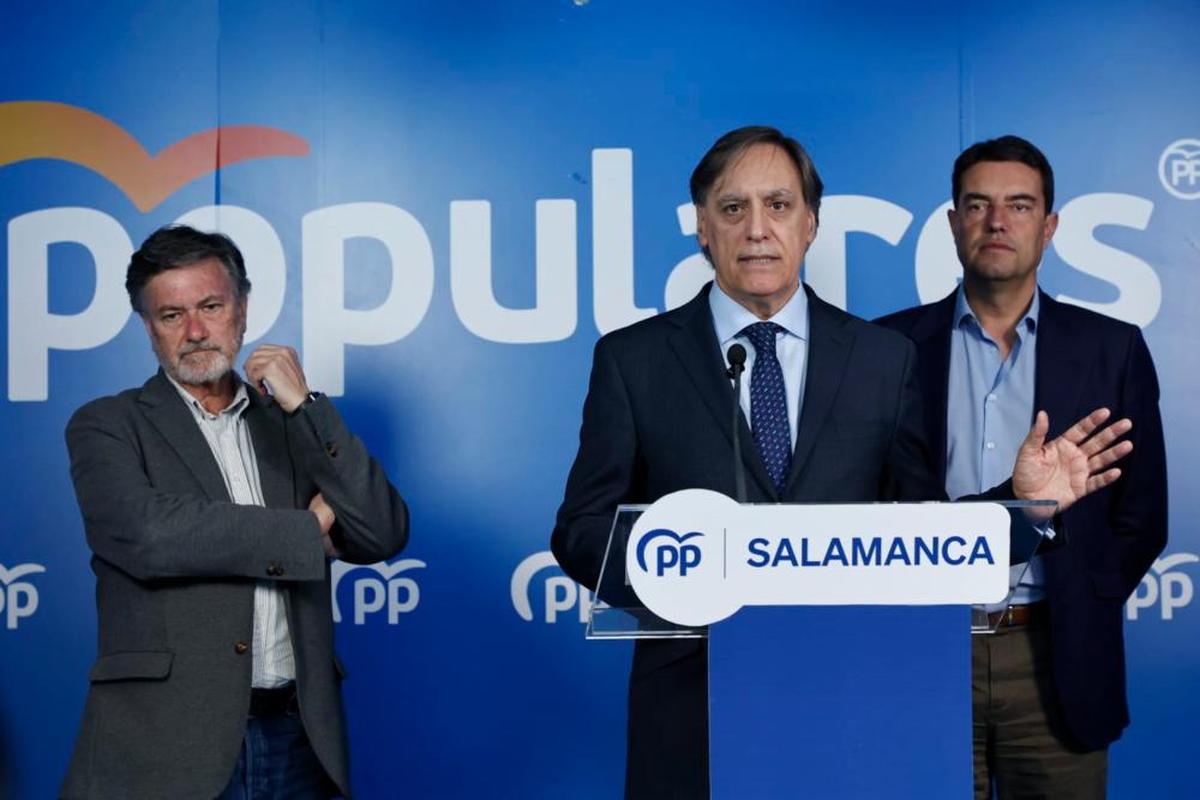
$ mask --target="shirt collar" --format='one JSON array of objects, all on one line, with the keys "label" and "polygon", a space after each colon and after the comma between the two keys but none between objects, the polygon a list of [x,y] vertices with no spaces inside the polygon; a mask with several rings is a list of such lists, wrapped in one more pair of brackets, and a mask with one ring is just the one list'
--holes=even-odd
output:
[{"label": "shirt collar", "polygon": [[235,395],[231,403],[218,414],[212,414],[171,375],[164,370],[165,375],[191,410],[201,418],[211,418],[226,414],[230,414],[235,417],[243,414],[248,406],[249,398],[244,381],[234,372],[234,378],[236,385]]},{"label": "shirt collar", "polygon": [[[764,321],[727,295],[714,280],[709,295],[709,304],[718,341],[723,347],[737,336],[748,325]],[[784,306],[768,320],[780,326],[790,335],[806,340],[808,329],[808,311],[807,294],[802,283],[797,290]]]},{"label": "shirt collar", "polygon": [[[977,318],[970,306],[966,298],[964,285],[960,282],[956,295],[956,301],[954,314],[955,328],[960,329],[969,320],[977,329],[982,330]],[[1040,308],[1040,291],[1035,288],[1032,301],[1029,308],[1018,324],[1017,329],[1018,337],[1022,337],[1025,332],[1036,333],[1038,317]]]}]

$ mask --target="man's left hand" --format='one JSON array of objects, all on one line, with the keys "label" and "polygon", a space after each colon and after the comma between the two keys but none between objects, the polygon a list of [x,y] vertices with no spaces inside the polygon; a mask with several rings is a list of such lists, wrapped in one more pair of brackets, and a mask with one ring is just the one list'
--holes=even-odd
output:
[{"label": "man's left hand", "polygon": [[264,395],[270,394],[286,413],[291,413],[305,400],[310,391],[297,355],[294,349],[282,345],[264,344],[257,347],[247,359],[244,367],[247,380],[254,388]]},{"label": "man's left hand", "polygon": [[1055,513],[1060,513],[1085,496],[1116,481],[1121,475],[1120,469],[1110,466],[1133,450],[1133,442],[1117,440],[1133,427],[1130,419],[1122,419],[1101,428],[1110,415],[1109,409],[1101,408],[1082,418],[1061,435],[1050,442],[1044,441],[1050,425],[1045,411],[1038,411],[1033,425],[1018,452],[1013,474],[1013,490],[1016,497],[1023,500],[1051,499],[1059,503]]},{"label": "man's left hand", "polygon": [[319,492],[310,500],[309,508],[317,517],[322,534],[322,544],[327,558],[340,558],[342,554],[331,538],[331,531],[336,519],[336,514],[324,499],[323,495]]}]

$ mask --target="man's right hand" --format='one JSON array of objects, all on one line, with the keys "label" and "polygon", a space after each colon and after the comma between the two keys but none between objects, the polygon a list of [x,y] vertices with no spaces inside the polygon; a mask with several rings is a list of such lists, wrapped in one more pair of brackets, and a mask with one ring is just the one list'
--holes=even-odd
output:
[{"label": "man's right hand", "polygon": [[322,534],[322,541],[326,555],[331,558],[338,558],[342,555],[331,539],[330,532],[336,520],[336,515],[332,508],[325,501],[322,494],[318,492],[310,502],[309,508],[317,517]]},{"label": "man's right hand", "polygon": [[1099,408],[1078,421],[1060,436],[1049,442],[1044,441],[1050,424],[1046,412],[1038,411],[1034,424],[1018,452],[1013,474],[1013,490],[1017,499],[1049,499],[1058,502],[1056,513],[1063,512],[1078,500],[1116,481],[1120,477],[1121,471],[1111,465],[1133,451],[1133,442],[1119,439],[1132,428],[1130,419],[1121,419],[1102,427],[1111,415],[1107,408]]}]

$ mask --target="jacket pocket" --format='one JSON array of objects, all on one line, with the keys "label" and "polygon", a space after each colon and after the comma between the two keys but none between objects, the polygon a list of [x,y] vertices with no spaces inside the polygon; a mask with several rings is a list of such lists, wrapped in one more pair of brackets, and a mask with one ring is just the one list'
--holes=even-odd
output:
[{"label": "jacket pocket", "polygon": [[132,651],[115,653],[100,656],[93,665],[89,673],[89,678],[92,683],[108,682],[126,680],[162,680],[169,676],[173,662],[174,654],[168,651]]}]

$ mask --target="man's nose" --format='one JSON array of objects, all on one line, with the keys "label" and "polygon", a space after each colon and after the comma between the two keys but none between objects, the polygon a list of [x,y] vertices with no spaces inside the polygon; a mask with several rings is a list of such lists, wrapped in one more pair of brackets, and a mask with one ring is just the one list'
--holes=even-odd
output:
[{"label": "man's nose", "polygon": [[207,339],[207,328],[203,321],[198,313],[191,313],[186,315],[186,336],[189,341],[202,341]]},{"label": "man's nose", "polygon": [[1004,231],[1007,227],[1007,210],[1000,205],[990,205],[985,218],[985,223],[989,231]]},{"label": "man's nose", "polygon": [[746,218],[747,226],[746,232],[749,239],[757,241],[766,238],[768,234],[765,209],[760,206],[752,204],[748,209]]}]

